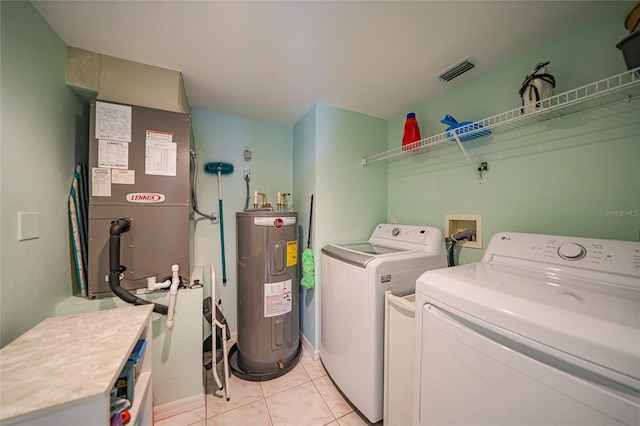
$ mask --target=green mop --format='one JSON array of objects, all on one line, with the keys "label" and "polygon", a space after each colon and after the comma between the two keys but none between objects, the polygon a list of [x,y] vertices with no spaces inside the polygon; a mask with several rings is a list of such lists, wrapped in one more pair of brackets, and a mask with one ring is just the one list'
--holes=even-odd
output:
[{"label": "green mop", "polygon": [[309,223],[308,240],[307,247],[304,251],[302,255],[302,261],[303,277],[301,281],[301,284],[304,288],[311,289],[315,287],[314,269],[314,257],[313,252],[310,248],[311,234],[311,229],[313,206],[313,193],[311,196],[310,219]]},{"label": "green mop", "polygon": [[227,175],[233,173],[234,167],[231,163],[219,162],[207,162],[204,166],[205,173],[212,175],[217,174],[218,178],[219,209],[220,234],[221,244],[222,274],[223,286],[226,286],[226,276],[225,253],[224,238],[223,215],[222,189],[221,180],[221,175],[223,174]]}]

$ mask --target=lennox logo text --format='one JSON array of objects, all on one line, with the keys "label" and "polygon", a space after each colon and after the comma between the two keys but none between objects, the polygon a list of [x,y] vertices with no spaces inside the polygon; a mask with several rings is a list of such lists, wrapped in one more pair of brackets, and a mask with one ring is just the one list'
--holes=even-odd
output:
[{"label": "lennox logo text", "polygon": [[126,195],[126,201],[134,203],[161,203],[165,201],[165,195],[158,193],[130,193]]}]

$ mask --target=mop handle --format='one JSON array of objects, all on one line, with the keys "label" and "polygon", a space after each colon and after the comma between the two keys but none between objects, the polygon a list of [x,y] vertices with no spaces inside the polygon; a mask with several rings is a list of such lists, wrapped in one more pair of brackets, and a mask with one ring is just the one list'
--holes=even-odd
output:
[{"label": "mop handle", "polygon": [[224,237],[223,214],[222,192],[221,177],[221,171],[219,168],[218,173],[218,181],[219,203],[219,213],[220,227],[221,249],[222,275],[223,285],[227,284],[226,283],[226,269],[225,254]]}]

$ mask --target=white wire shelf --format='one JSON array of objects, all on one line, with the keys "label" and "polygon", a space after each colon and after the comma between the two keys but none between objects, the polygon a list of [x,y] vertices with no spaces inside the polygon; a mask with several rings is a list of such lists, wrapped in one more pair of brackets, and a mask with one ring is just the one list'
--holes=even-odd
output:
[{"label": "white wire shelf", "polygon": [[[631,99],[640,96],[640,67],[629,71],[552,96],[539,102],[540,106],[536,110],[524,113],[525,107],[520,107],[454,129],[462,142],[484,137],[493,134],[517,129],[567,115]],[[429,137],[388,151],[362,158],[362,166],[385,160],[397,159],[430,151],[445,143],[449,144],[457,141],[455,136],[450,130]]]}]

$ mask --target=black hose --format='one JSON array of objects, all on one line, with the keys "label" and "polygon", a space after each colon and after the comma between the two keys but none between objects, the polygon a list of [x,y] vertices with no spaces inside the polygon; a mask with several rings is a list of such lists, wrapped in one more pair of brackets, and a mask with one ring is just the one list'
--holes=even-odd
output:
[{"label": "black hose", "polygon": [[154,304],[154,312],[164,315],[168,315],[168,306],[147,301],[136,296],[121,287],[119,281],[120,274],[127,269],[120,265],[120,234],[130,231],[131,219],[123,218],[111,221],[109,247],[109,259],[110,265],[109,282],[109,286],[112,292],[121,299],[126,302],[135,305]]},{"label": "black hose", "polygon": [[244,211],[247,211],[249,208],[250,194],[250,190],[249,183],[250,179],[249,174],[247,174],[245,175],[246,187],[246,198]]},{"label": "black hose", "polygon": [[450,243],[448,259],[448,266],[450,267],[455,266],[454,252],[454,248],[457,242],[465,239],[471,241],[475,239],[476,233],[474,230],[465,230],[454,234],[450,237],[446,238],[446,242]]},{"label": "black hose", "polygon": [[448,266],[450,267],[457,266],[455,265],[454,256],[454,248],[456,244],[456,241],[452,241],[450,247],[449,247]]}]

